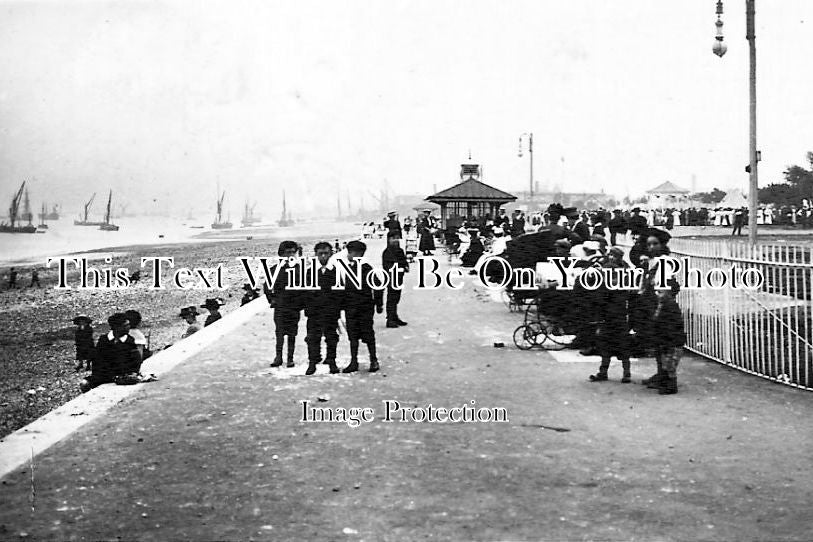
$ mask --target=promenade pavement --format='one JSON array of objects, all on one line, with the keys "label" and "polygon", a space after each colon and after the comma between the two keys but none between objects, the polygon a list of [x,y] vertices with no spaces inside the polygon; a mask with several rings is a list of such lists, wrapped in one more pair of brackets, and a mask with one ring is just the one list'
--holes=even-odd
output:
[{"label": "promenade pavement", "polygon": [[[273,355],[273,312],[266,308],[215,343],[177,366],[157,382],[141,385],[138,390],[34,459],[33,481],[29,463],[0,481],[0,539],[94,540],[98,539],[293,540],[494,540],[809,540],[813,535],[813,394],[777,385],[695,357],[685,357],[680,367],[680,394],[662,397],[638,384],[620,384],[620,365],[612,365],[609,382],[591,383],[586,379],[599,362],[572,354],[517,350],[510,337],[520,318],[468,279],[463,290],[405,290],[400,310],[409,326],[385,330],[382,316],[375,317],[382,371],[370,375],[363,346],[361,373],[330,376],[323,365],[316,376],[305,377],[304,321],[299,339],[296,369],[268,367]],[[383,420],[385,400],[398,400],[403,407],[458,407],[475,401],[477,407],[502,407],[508,410],[508,423],[389,423]],[[354,428],[345,423],[302,423],[302,400],[330,408],[372,407],[374,420]],[[652,359],[632,363],[635,382],[652,373]],[[347,364],[347,342],[342,335],[340,365]]]}]

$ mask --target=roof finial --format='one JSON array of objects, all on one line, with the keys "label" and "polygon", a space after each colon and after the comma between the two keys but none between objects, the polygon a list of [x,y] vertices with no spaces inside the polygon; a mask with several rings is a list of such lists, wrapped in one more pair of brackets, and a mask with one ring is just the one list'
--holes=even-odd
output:
[{"label": "roof finial", "polygon": [[468,154],[468,158],[469,160],[473,159],[471,157],[471,150],[469,147]]}]

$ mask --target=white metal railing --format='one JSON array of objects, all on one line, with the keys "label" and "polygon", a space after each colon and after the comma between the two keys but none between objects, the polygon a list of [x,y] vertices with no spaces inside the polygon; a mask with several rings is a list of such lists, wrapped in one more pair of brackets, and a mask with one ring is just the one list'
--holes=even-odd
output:
[{"label": "white metal railing", "polygon": [[813,390],[813,310],[811,306],[811,289],[813,285],[813,248],[788,244],[759,244],[754,247],[736,240],[672,238],[669,245],[675,257],[688,257],[690,265],[704,274],[715,268],[728,271],[732,266],[758,269],[764,277],[764,284],[757,290],[722,288],[682,289],[678,299],[683,312],[689,350],[743,371],[796,387]]}]

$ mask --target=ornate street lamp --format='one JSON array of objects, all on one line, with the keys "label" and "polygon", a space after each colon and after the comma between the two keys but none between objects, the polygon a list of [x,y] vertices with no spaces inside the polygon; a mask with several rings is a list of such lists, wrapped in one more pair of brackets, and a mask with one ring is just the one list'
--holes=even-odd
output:
[{"label": "ornate street lamp", "polygon": [[723,42],[724,39],[722,31],[723,23],[721,19],[723,12],[723,5],[722,0],[718,0],[716,10],[717,16],[717,20],[715,24],[717,30],[717,34],[715,38],[715,42],[713,46],[713,53],[719,57],[721,57],[727,52],[727,45]]}]

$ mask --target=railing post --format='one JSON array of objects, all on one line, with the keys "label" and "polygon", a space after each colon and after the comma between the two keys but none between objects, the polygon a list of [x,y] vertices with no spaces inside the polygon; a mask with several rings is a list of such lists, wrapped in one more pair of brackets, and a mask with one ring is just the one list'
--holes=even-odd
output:
[{"label": "railing post", "polygon": [[[733,343],[732,330],[733,326],[732,315],[732,311],[731,288],[726,287],[722,289],[723,297],[723,343],[724,361],[728,364],[733,364]],[[723,241],[720,246],[721,250],[720,256],[722,264],[728,262],[730,257],[730,241]]]}]

